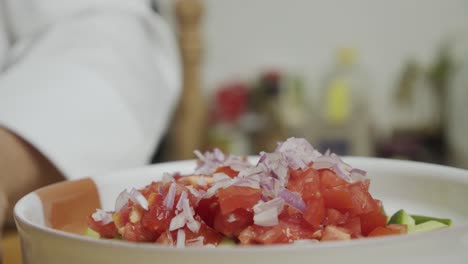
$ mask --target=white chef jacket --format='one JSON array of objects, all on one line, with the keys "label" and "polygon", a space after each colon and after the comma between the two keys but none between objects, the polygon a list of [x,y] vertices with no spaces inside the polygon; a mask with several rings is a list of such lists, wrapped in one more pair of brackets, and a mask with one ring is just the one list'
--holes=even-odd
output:
[{"label": "white chef jacket", "polygon": [[143,165],[148,162],[165,130],[180,91],[180,69],[176,45],[168,26],[150,7],[150,1],[142,0],[0,0],[0,125],[10,129],[33,145],[59,168],[68,179],[97,175],[110,171]]}]

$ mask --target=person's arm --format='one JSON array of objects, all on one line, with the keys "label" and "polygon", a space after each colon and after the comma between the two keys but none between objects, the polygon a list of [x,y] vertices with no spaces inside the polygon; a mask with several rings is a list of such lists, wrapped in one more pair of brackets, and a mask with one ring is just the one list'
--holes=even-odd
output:
[{"label": "person's arm", "polygon": [[0,213],[0,220],[11,219],[11,215],[6,214],[13,208],[11,208],[18,199],[25,194],[45,185],[53,183],[63,179],[61,174],[46,158],[30,145],[19,137],[5,129],[0,128],[0,197],[0,207],[6,211]]},{"label": "person's arm", "polygon": [[[4,192],[8,194],[10,205],[18,197],[33,189],[60,178],[60,173],[70,179],[100,174],[114,170],[142,165],[148,162],[154,150],[165,131],[179,93],[180,78],[176,45],[165,23],[149,10],[144,1],[64,1],[27,1],[47,5],[36,14],[28,14],[27,23],[32,23],[28,31],[24,26],[18,26],[17,42],[24,47],[0,79],[0,124],[6,148],[0,145],[0,175]],[[26,183],[12,183],[10,177],[14,174],[22,173]],[[59,13],[60,5],[64,6],[67,12]],[[68,8],[71,2],[75,3],[76,9]],[[42,21],[34,21],[29,18],[39,17]],[[48,14],[52,19],[41,17]],[[27,2],[16,0],[11,3]],[[12,153],[19,153],[16,158]]]}]

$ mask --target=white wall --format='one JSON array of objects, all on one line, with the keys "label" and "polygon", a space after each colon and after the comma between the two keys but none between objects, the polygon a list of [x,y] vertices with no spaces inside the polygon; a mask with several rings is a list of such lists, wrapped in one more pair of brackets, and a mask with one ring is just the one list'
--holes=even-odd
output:
[{"label": "white wall", "polygon": [[[402,68],[404,60],[413,57],[424,63],[430,62],[440,41],[450,33],[459,30],[468,24],[468,0],[361,0],[357,1],[321,0],[205,0],[206,15],[204,23],[205,45],[205,68],[204,77],[206,90],[211,90],[224,80],[235,77],[248,78],[266,67],[277,66],[304,74],[309,84],[314,87],[333,60],[336,48],[343,45],[355,47],[359,51],[361,64],[367,68],[375,86],[371,88],[376,102],[385,99]],[[163,0],[166,6],[173,0]],[[384,107],[376,110],[385,111]]]}]

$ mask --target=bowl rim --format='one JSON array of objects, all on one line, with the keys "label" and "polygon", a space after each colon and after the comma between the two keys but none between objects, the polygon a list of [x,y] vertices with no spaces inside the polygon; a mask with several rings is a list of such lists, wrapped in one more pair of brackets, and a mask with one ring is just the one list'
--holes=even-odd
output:
[{"label": "bowl rim", "polygon": [[[122,247],[128,249],[136,249],[145,251],[149,251],[203,252],[209,252],[234,253],[272,252],[288,252],[300,250],[314,251],[318,250],[342,248],[351,248],[369,245],[389,245],[397,243],[431,239],[440,239],[441,236],[451,234],[468,233],[468,221],[443,229],[435,230],[430,232],[407,234],[403,236],[394,236],[376,237],[343,241],[335,241],[300,244],[268,245],[227,247],[218,247],[214,248],[206,247],[188,247],[180,248],[164,246],[154,243],[138,243],[121,240],[105,239],[98,239],[82,235],[74,234],[44,226],[33,222],[27,219],[19,212],[19,208],[29,196],[34,195],[36,190],[22,197],[14,206],[14,217],[17,227],[20,223],[41,233],[76,241],[76,242],[89,243],[96,245],[116,247]],[[468,182],[468,170],[443,165],[421,162],[381,158],[365,157],[347,156],[342,158],[347,162],[352,162],[356,161],[365,162],[371,161],[393,165],[401,165],[414,166],[427,169],[434,169],[448,171],[453,171],[448,175],[436,177],[445,177]],[[103,179],[112,179],[109,176],[123,175],[140,171],[147,171],[163,165],[172,166],[180,164],[187,164],[196,160],[180,160],[147,165],[104,174],[97,177],[87,177],[93,180],[103,181]],[[62,184],[64,182],[59,182],[39,188],[38,190],[48,188]],[[258,156],[250,156],[249,159],[256,160]]]}]

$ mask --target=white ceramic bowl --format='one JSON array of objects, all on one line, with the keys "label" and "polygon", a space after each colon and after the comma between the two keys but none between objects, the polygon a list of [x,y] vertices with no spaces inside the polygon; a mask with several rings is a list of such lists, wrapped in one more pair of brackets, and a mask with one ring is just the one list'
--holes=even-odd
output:
[{"label": "white ceramic bowl", "polygon": [[27,195],[18,202],[14,211],[16,221],[21,240],[24,263],[90,263],[127,263],[175,263],[232,264],[266,263],[273,264],[296,263],[361,263],[422,263],[429,264],[468,263],[468,171],[447,167],[421,163],[368,158],[352,158],[345,158],[352,166],[367,170],[371,181],[371,192],[373,196],[382,200],[387,211],[392,213],[401,208],[413,213],[452,218],[455,226],[427,233],[337,242],[328,242],[305,245],[266,246],[219,248],[169,248],[152,244],[88,238],[77,234],[84,232],[86,216],[94,211],[96,207],[112,210],[116,196],[125,188],[140,187],[160,178],[163,172],[192,172],[195,166],[195,161],[186,161],[160,164],[88,179],[60,183],[43,188]]}]

